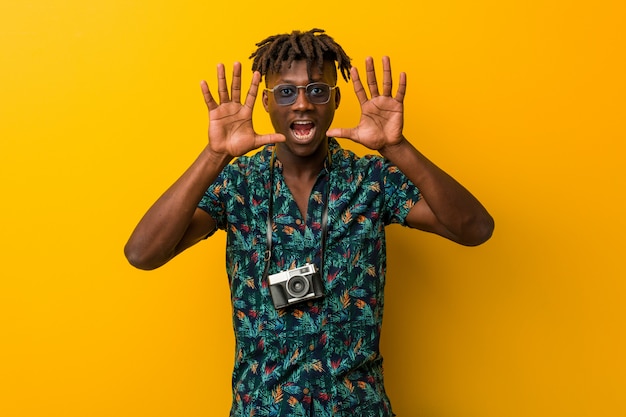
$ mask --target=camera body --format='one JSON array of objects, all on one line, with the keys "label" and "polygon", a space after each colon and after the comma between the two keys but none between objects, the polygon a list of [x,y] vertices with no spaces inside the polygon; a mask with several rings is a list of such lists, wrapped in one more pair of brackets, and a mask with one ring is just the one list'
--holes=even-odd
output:
[{"label": "camera body", "polygon": [[323,285],[321,276],[314,264],[307,263],[304,266],[270,275],[268,277],[270,293],[275,307],[277,309],[281,308],[304,301],[319,298],[323,296]]}]

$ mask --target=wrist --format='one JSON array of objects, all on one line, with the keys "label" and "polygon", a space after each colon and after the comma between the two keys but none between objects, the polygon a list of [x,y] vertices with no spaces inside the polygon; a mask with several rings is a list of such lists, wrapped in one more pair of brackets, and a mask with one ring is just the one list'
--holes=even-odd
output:
[{"label": "wrist", "polygon": [[384,157],[388,159],[393,160],[395,156],[400,155],[406,152],[413,147],[407,139],[402,135],[400,138],[392,143],[386,145],[379,149],[379,153]]},{"label": "wrist", "polygon": [[203,150],[200,156],[206,163],[213,167],[218,166],[221,168],[225,167],[234,157],[226,153],[218,152],[214,150],[207,144]]}]

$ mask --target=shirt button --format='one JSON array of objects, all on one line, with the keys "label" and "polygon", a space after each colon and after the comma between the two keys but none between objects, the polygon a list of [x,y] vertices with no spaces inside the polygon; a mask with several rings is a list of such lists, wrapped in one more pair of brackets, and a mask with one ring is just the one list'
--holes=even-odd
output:
[{"label": "shirt button", "polygon": [[302,221],[300,219],[296,219],[296,223],[297,225],[301,225]]},{"label": "shirt button", "polygon": [[309,394],[310,390],[308,388],[304,388],[303,391],[304,394],[307,395]]},{"label": "shirt button", "polygon": [[315,350],[315,346],[316,345],[312,344],[309,346],[309,350],[311,351]]}]

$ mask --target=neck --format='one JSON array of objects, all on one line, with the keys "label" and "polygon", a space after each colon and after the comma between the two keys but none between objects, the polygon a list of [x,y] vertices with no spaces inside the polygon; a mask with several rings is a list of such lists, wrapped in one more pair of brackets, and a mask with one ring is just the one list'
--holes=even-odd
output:
[{"label": "neck", "polygon": [[324,141],[313,153],[305,156],[301,156],[289,151],[289,149],[281,143],[277,144],[276,155],[283,167],[283,175],[287,177],[308,178],[316,178],[323,167],[328,156],[328,142]]}]

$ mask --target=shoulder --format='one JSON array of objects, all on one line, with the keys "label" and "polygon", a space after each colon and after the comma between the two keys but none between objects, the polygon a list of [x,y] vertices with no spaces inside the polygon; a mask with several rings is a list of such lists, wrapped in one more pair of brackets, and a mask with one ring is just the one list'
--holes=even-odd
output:
[{"label": "shoulder", "polygon": [[373,171],[381,171],[386,168],[389,164],[382,156],[378,155],[366,154],[361,156],[350,150],[342,148],[336,140],[335,138],[329,138],[329,149],[331,153],[332,162],[333,166],[339,167],[341,171],[349,171],[353,173],[359,172],[360,173],[367,174]]},{"label": "shoulder", "polygon": [[394,177],[393,181],[404,181],[404,176],[399,169],[388,160],[381,156],[372,154],[358,155],[352,151],[337,146],[331,148],[333,170],[339,178],[354,178],[360,181],[375,182],[386,183],[389,177]]},{"label": "shoulder", "polygon": [[267,169],[271,156],[273,145],[269,145],[259,150],[254,154],[241,156],[237,158],[223,169],[221,176],[226,178],[241,177],[247,178],[251,181],[257,179],[258,175],[264,173]]}]

